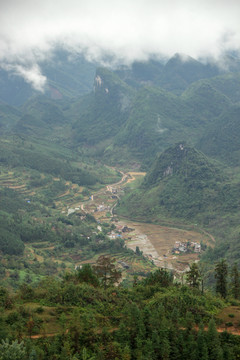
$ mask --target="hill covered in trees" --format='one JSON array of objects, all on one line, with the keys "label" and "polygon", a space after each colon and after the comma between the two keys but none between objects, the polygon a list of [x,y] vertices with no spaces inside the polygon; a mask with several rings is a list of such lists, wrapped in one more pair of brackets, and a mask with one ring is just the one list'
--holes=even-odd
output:
[{"label": "hill covered in trees", "polygon": [[[231,329],[233,323],[222,324],[220,313],[227,304],[223,298],[217,297],[208,292],[201,293],[196,285],[191,282],[191,272],[197,273],[192,267],[189,272],[189,286],[173,283],[173,276],[165,270],[158,270],[150,275],[145,279],[136,281],[134,286],[127,289],[121,286],[112,287],[112,282],[105,283],[105,275],[110,279],[116,271],[110,258],[105,258],[103,262],[100,258],[95,269],[87,265],[73,274],[67,274],[63,280],[59,281],[50,277],[46,278],[34,288],[26,284],[22,285],[16,294],[11,294],[5,289],[1,287],[0,304],[3,310],[0,320],[0,346],[2,359],[9,359],[10,354],[17,359],[64,359],[137,359],[142,358],[151,359],[205,359],[234,360],[238,358],[240,342],[239,337],[227,332],[219,332],[225,327]],[[234,314],[229,313],[229,319],[234,321]],[[234,311],[230,307],[228,311]]]},{"label": "hill covered in trees", "polygon": [[[116,212],[120,215],[129,216],[130,218],[159,223],[164,222],[183,224],[196,224],[201,227],[207,229],[213,234],[215,234],[218,240],[214,251],[209,249],[209,255],[213,260],[225,256],[232,260],[239,261],[237,241],[238,243],[238,221],[237,221],[239,205],[239,181],[230,177],[220,163],[215,162],[199,151],[183,142],[169,148],[158,157],[156,159],[151,168],[140,185],[134,190],[129,189],[121,200]],[[208,251],[205,256],[207,257]]]}]

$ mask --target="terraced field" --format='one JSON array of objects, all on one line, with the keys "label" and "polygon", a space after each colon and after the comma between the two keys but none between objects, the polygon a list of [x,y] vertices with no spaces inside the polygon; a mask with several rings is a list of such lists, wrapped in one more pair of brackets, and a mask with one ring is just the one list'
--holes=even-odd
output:
[{"label": "terraced field", "polygon": [[[3,168],[0,175],[0,186],[11,188],[24,195],[25,199],[32,202],[37,201],[45,196],[46,192],[55,185],[58,186],[60,180],[63,184],[64,190],[57,192],[53,199],[55,206],[51,210],[53,216],[59,216],[60,214],[69,215],[72,213],[87,214],[91,214],[100,222],[112,223],[113,217],[113,209],[124,190],[125,186],[134,186],[134,182],[139,181],[146,173],[130,173],[126,174],[122,173],[122,180],[113,185],[107,185],[99,190],[94,190],[88,195],[83,195],[83,187],[61,179],[57,177],[40,175],[43,185],[32,187],[32,181],[34,174],[30,169],[23,172],[9,171]],[[132,259],[128,256],[121,261],[128,261],[130,270],[124,269],[125,274],[131,274],[151,270],[150,264],[153,263],[159,267],[174,269],[179,272],[186,271],[191,262],[198,260],[198,254],[194,253],[188,254],[172,255],[172,249],[176,241],[195,241],[199,243],[203,242],[209,244],[210,240],[209,234],[195,230],[183,230],[171,225],[167,226],[163,226],[151,224],[141,223],[127,219],[115,220],[118,228],[126,226],[134,230],[129,233],[122,233],[122,237],[125,241],[126,246],[134,251],[139,247],[148,260],[146,263]],[[73,254],[67,250],[63,252],[56,251],[55,245],[50,243],[42,244],[37,244],[26,245],[25,253],[31,262],[35,259],[41,263],[47,259],[58,266],[58,271],[62,271],[61,264],[70,269],[81,264],[82,260],[81,251]],[[95,262],[97,258],[92,257],[92,261]],[[117,262],[119,255],[115,254]]]}]

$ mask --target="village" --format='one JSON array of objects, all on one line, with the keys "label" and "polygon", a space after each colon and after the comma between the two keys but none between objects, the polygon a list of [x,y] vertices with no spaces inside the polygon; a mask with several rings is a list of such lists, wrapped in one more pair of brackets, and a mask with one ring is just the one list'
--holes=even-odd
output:
[{"label": "village", "polygon": [[[182,272],[189,268],[189,263],[199,260],[199,255],[204,249],[203,245],[206,243],[206,235],[197,232],[193,229],[189,230],[177,229],[173,227],[141,223],[124,219],[119,219],[114,211],[117,204],[124,192],[126,184],[134,180],[136,176],[143,176],[143,174],[137,173],[126,174],[122,173],[123,177],[119,183],[112,185],[108,185],[103,189],[97,191],[90,195],[83,201],[68,205],[64,212],[70,215],[74,212],[81,214],[81,218],[85,218],[86,214],[91,214],[96,220],[98,224],[97,231],[102,232],[101,223],[109,223],[111,226],[107,234],[110,240],[120,240],[124,241],[125,246],[137,253],[136,250],[143,257],[156,266],[162,268],[166,268]],[[118,265],[126,270],[130,266],[124,259],[123,262]]]},{"label": "village", "polygon": [[201,251],[201,244],[200,244],[196,242],[192,242],[188,241],[184,242],[176,241],[172,250],[172,254],[190,253],[200,253]]}]

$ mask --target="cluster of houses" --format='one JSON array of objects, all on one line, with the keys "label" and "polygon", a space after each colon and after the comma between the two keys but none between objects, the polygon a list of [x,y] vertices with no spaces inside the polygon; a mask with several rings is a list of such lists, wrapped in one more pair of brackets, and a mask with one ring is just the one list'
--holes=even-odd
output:
[{"label": "cluster of houses", "polygon": [[184,242],[176,241],[174,246],[172,250],[173,255],[174,254],[187,253],[200,253],[201,251],[201,244],[200,244],[196,242],[189,242],[191,241]]},{"label": "cluster of houses", "polygon": [[113,240],[117,238],[122,238],[122,235],[113,231],[112,230],[109,234],[108,232],[108,237],[112,240]]},{"label": "cluster of houses", "polygon": [[122,233],[127,233],[135,230],[131,228],[130,228],[127,226],[126,225],[124,226],[117,225],[115,230],[108,233],[109,238],[113,240],[113,239],[120,238],[118,237],[122,238]]},{"label": "cluster of houses", "polygon": [[95,211],[98,212],[106,211],[110,211],[110,206],[104,205],[106,204],[100,204],[102,205],[98,205]]},{"label": "cluster of houses", "polygon": [[109,185],[109,191],[113,194],[118,194],[118,189],[113,187],[110,187]]}]

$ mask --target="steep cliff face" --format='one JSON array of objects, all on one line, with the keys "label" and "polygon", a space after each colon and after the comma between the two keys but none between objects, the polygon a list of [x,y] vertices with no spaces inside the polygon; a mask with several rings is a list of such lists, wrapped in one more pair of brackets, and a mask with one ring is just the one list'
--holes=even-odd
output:
[{"label": "steep cliff face", "polygon": [[104,68],[98,68],[94,80],[94,96],[96,101],[102,101],[102,106],[106,106],[106,111],[110,106],[111,110],[117,109],[120,113],[127,112],[130,107],[132,95],[134,94],[134,91],[114,73]]},{"label": "steep cliff face", "polygon": [[93,92],[90,96],[89,105],[84,113],[80,114],[75,124],[75,138],[79,141],[83,142],[87,140],[88,144],[93,144],[110,138],[117,134],[117,133],[128,117],[131,105],[131,101],[134,94],[134,91],[120,79],[117,75],[105,68],[98,68],[94,80]]}]

